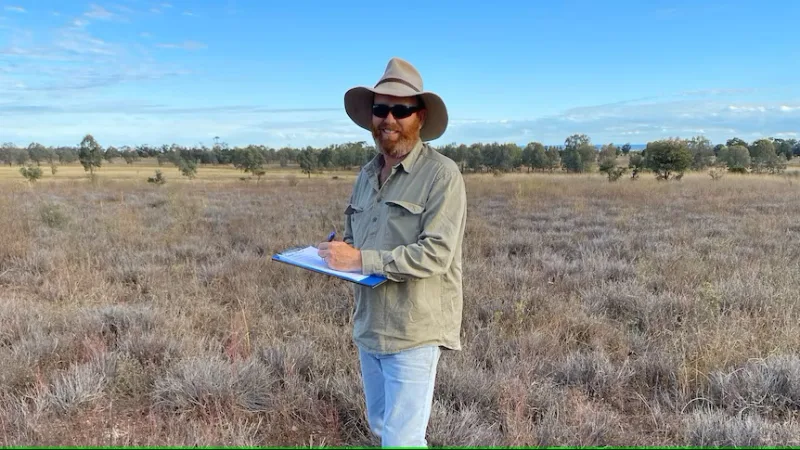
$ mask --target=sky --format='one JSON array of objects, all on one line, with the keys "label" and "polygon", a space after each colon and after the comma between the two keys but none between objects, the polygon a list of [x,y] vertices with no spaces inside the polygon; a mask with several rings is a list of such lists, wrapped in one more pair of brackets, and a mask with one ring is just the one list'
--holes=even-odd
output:
[{"label": "sky", "polygon": [[217,139],[230,145],[317,146],[371,140],[370,134],[350,121],[343,108],[344,91],[354,86],[374,86],[392,56],[409,60],[421,73],[425,89],[439,94],[446,103],[450,120],[445,134],[431,144],[490,142],[562,144],[569,134],[586,133],[594,143],[641,144],[660,138],[706,136],[715,144],[736,136],[749,141],[764,137],[800,138],[800,1],[673,0],[669,1],[496,1],[479,0],[393,1],[165,0],[0,0],[0,142],[75,146],[90,132],[101,145],[212,145]]}]

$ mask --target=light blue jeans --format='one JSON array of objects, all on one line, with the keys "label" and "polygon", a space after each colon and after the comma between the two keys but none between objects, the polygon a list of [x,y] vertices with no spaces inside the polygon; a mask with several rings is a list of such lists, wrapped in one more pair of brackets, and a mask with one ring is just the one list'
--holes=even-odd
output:
[{"label": "light blue jeans", "polygon": [[441,352],[439,346],[426,346],[390,354],[375,354],[359,349],[362,379],[366,402],[368,423],[373,433],[380,438],[382,447],[395,447],[406,446],[427,447],[426,432],[431,412],[433,394],[438,362]]}]

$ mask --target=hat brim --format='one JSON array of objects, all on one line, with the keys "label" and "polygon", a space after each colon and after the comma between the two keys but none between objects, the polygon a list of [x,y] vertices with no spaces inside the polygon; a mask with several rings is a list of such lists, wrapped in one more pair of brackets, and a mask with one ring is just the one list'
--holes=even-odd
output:
[{"label": "hat brim", "polygon": [[379,94],[402,97],[418,95],[422,97],[427,112],[425,121],[420,131],[420,140],[425,141],[432,141],[442,136],[447,129],[448,121],[448,112],[444,102],[438,95],[430,91],[416,92],[407,89],[394,83],[384,83],[374,88],[359,86],[350,89],[345,93],[344,100],[345,110],[353,122],[365,130],[371,131],[372,117],[372,106],[374,95]]}]

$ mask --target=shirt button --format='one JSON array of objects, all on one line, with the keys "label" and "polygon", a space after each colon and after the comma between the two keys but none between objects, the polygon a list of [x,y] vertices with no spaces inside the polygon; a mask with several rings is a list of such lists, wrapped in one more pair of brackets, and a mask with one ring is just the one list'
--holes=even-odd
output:
[{"label": "shirt button", "polygon": [[380,203],[382,200],[381,196],[380,198],[379,196],[376,200],[376,203]]},{"label": "shirt button", "polygon": [[373,217],[372,222],[376,222],[377,221],[377,217]]}]

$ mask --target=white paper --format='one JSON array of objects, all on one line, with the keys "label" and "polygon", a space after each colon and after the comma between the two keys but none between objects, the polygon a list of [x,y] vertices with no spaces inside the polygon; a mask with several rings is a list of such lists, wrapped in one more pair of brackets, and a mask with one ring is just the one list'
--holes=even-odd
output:
[{"label": "white paper", "polygon": [[364,275],[357,272],[348,272],[340,271],[329,268],[323,259],[318,256],[318,248],[311,246],[305,248],[281,254],[280,258],[285,261],[291,262],[301,267],[312,268],[330,274],[356,282],[360,282],[369,277],[369,275]]}]

